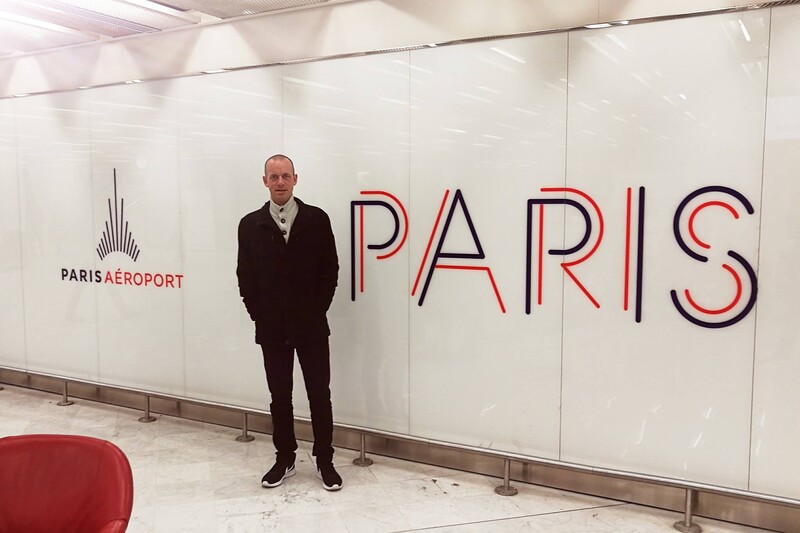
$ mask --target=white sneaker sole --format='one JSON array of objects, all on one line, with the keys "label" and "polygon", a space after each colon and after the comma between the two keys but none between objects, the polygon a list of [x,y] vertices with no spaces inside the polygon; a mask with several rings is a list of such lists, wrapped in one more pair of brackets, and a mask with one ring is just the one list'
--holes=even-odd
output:
[{"label": "white sneaker sole", "polygon": [[[329,486],[325,484],[324,479],[322,484],[324,489],[328,491],[336,491],[341,490],[342,486],[341,484],[337,485]],[[320,471],[318,469],[316,472],[316,477],[321,480],[323,479]]]},{"label": "white sneaker sole", "polygon": [[278,482],[271,484],[265,481],[262,481],[262,487],[269,488],[273,488],[281,485],[285,479],[294,476],[297,471],[293,465],[284,475]]}]

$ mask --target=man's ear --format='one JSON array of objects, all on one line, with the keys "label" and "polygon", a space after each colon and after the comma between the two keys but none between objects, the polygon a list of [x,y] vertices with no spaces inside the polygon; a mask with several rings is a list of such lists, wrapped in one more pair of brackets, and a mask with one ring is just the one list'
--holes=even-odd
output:
[{"label": "man's ear", "polygon": [[262,180],[263,182],[265,187],[268,187],[268,181],[267,176],[262,176]]}]

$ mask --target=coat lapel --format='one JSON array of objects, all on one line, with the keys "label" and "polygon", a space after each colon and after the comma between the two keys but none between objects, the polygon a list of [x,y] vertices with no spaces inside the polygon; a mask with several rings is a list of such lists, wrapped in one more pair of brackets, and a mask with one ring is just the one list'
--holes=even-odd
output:
[{"label": "coat lapel", "polygon": [[311,224],[311,220],[312,218],[305,204],[295,197],[298,208],[298,211],[292,226],[290,234],[290,240],[293,235],[298,234]]},{"label": "coat lapel", "polygon": [[269,226],[271,222],[274,227],[275,225],[274,221],[272,218],[269,209],[270,202],[266,202],[262,208],[258,210],[257,214],[256,223],[257,226]]}]

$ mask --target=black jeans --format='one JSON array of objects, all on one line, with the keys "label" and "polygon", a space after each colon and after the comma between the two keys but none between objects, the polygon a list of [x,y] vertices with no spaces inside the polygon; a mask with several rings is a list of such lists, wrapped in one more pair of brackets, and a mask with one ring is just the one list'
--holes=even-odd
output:
[{"label": "black jeans", "polygon": [[334,453],[332,445],[333,425],[331,396],[329,387],[330,377],[330,357],[328,337],[321,340],[294,345],[282,343],[266,344],[261,345],[268,385],[271,396],[270,408],[273,425],[273,443],[279,458],[294,458],[297,445],[294,430],[293,410],[292,399],[294,354],[295,350],[301,367],[310,408],[314,440],[313,454],[316,458],[317,465],[330,464]]}]

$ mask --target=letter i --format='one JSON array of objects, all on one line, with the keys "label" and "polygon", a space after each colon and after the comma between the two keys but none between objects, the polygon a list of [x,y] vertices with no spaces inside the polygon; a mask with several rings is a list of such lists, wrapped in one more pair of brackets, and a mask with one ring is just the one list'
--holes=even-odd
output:
[{"label": "letter i", "polygon": [[[643,259],[644,243],[645,199],[645,187],[639,187],[637,205],[635,265],[635,322],[640,323],[642,319]],[[631,275],[630,269],[632,260],[631,256],[632,234],[632,188],[627,188],[626,207],[624,277],[623,309],[628,312],[629,308]]]}]

